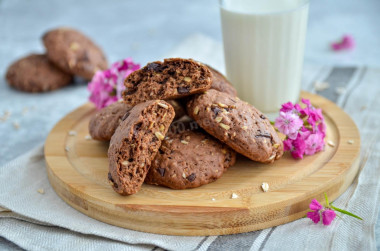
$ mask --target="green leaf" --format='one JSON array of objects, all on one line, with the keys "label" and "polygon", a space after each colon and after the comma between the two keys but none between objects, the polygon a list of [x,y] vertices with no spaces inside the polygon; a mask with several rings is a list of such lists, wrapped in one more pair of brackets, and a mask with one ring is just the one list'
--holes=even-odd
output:
[{"label": "green leaf", "polygon": [[327,195],[328,194],[324,193],[326,202],[326,207],[330,207],[330,206]]},{"label": "green leaf", "polygon": [[362,218],[345,210],[338,208],[330,204],[330,207],[335,210],[339,212],[350,216],[356,218],[360,220],[364,220]]}]

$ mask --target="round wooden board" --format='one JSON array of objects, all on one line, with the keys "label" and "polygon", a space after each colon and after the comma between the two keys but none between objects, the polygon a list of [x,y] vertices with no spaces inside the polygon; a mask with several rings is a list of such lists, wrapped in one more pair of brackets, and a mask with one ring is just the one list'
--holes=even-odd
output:
[{"label": "round wooden board", "polygon": [[[303,160],[295,160],[287,153],[283,158],[270,165],[257,163],[240,156],[235,166],[231,167],[220,179],[215,182],[198,188],[185,190],[176,190],[144,184],[137,194],[130,196],[121,196],[114,192],[107,180],[108,168],[108,161],[107,157],[108,143],[86,139],[89,119],[95,111],[94,105],[88,103],[80,107],[65,117],[56,125],[47,138],[45,146],[45,155],[50,183],[61,198],[74,208],[91,217],[110,224],[135,230],[160,234],[177,235],[220,235],[240,233],[271,227],[295,220],[305,216],[310,202],[314,197],[323,201],[323,193],[326,192],[331,201],[343,193],[352,182],[359,170],[360,139],[359,132],[350,117],[333,103],[319,96],[304,92],[302,96],[311,100],[314,105],[323,109],[327,127],[327,139],[335,143],[334,147],[327,145],[324,151],[312,156],[305,156]],[[269,183],[269,192],[264,193],[261,189],[262,182]],[[70,136],[68,131],[76,131],[76,135]],[[234,192],[239,198],[230,198]],[[349,139],[355,143],[349,144]]]}]

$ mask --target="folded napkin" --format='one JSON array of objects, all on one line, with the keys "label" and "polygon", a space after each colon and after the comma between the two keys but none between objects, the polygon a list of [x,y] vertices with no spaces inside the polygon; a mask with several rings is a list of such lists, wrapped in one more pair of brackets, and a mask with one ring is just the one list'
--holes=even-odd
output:
[{"label": "folded napkin", "polygon": [[[320,93],[341,105],[352,117],[359,127],[362,139],[361,172],[346,192],[336,200],[334,204],[363,217],[363,222],[347,216],[334,220],[331,226],[316,225],[306,218],[268,229],[235,235],[203,237],[171,236],[146,233],[116,227],[93,219],[73,209],[57,196],[48,182],[42,144],[0,168],[0,235],[21,247],[30,250],[48,249],[53,250],[91,249],[108,250],[114,249],[123,250],[158,250],[162,249],[175,250],[259,250],[264,248],[271,250],[322,250],[326,249],[341,250],[375,250],[376,244],[374,230],[380,204],[380,184],[377,179],[380,175],[380,144],[379,131],[380,115],[376,110],[380,105],[380,100],[373,93],[380,94],[380,88],[376,81],[380,78],[380,69],[329,67],[307,66],[304,71],[304,89],[315,91],[311,82],[317,80],[330,81],[330,91]],[[191,57],[219,68],[223,66],[221,45],[202,35],[195,35],[190,37],[180,46],[171,52],[168,56]],[[345,86],[347,93],[340,95],[335,95],[334,83]]]}]

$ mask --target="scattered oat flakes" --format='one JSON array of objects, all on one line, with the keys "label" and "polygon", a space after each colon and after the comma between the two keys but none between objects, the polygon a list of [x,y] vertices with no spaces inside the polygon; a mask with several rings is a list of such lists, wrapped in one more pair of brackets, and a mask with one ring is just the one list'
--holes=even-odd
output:
[{"label": "scattered oat flakes", "polygon": [[231,198],[234,199],[238,198],[239,197],[236,193],[232,193]]},{"label": "scattered oat flakes", "polygon": [[169,108],[166,104],[160,103],[158,103],[159,106],[165,109],[168,109]]},{"label": "scattered oat flakes", "polygon": [[14,128],[17,130],[20,128],[20,124],[18,122],[14,122],[12,123]]},{"label": "scattered oat flakes", "polygon": [[93,138],[89,135],[86,135],[85,138],[85,140],[91,140]]},{"label": "scattered oat flakes", "polygon": [[76,136],[77,134],[77,132],[73,130],[69,131],[68,135],[69,133],[69,136]]},{"label": "scattered oat flakes", "polygon": [[155,131],[155,135],[159,140],[163,140],[164,139],[164,135],[157,131],[156,133]]},{"label": "scattered oat flakes", "polygon": [[346,88],[344,87],[336,87],[335,91],[338,95],[342,95],[346,92]]},{"label": "scattered oat flakes", "polygon": [[187,145],[189,142],[185,140],[181,140],[181,143]]},{"label": "scattered oat flakes", "polygon": [[329,146],[334,147],[335,145],[333,141],[329,140],[328,142],[327,140],[327,143]]},{"label": "scattered oat flakes", "polygon": [[314,83],[314,87],[316,91],[322,91],[327,89],[331,87],[330,86],[328,82],[323,82],[317,81]]},{"label": "scattered oat flakes", "polygon": [[263,192],[267,192],[269,189],[269,184],[265,182],[263,182],[261,186],[261,187],[263,191]]},{"label": "scattered oat flakes", "polygon": [[230,128],[231,127],[225,124],[221,123],[220,122],[219,126],[226,130],[229,130]]},{"label": "scattered oat flakes", "polygon": [[349,144],[353,144],[354,142],[354,140],[348,140],[347,143]]},{"label": "scattered oat flakes", "polygon": [[38,193],[42,194],[46,193],[45,192],[43,188],[41,188],[37,190]]}]

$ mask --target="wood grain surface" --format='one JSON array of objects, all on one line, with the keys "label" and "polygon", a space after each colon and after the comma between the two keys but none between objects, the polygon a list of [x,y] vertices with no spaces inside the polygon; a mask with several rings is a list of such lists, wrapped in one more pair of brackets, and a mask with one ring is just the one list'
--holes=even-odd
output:
[{"label": "wood grain surface", "polygon": [[[343,193],[352,182],[358,171],[360,144],[359,132],[350,117],[332,102],[317,95],[303,92],[302,97],[310,99],[314,106],[322,108],[327,125],[327,139],[335,143],[334,147],[327,145],[324,151],[312,156],[307,156],[302,160],[295,160],[288,154],[272,165],[257,163],[239,155],[237,163],[226,172],[223,177],[215,182],[198,188],[185,190],[176,190],[144,184],[139,193],[126,197],[116,194],[107,181],[108,165],[107,153],[108,143],[95,141],[87,138],[88,132],[88,122],[95,109],[92,104],[85,104],[63,118],[53,129],[46,140],[45,149],[48,176],[51,184],[59,196],[74,208],[91,217],[110,224],[135,230],[160,234],[179,235],[219,235],[241,233],[271,227],[295,220],[305,216],[310,202],[314,197],[322,201],[324,191],[333,200]],[[263,182],[269,183],[269,191],[265,193],[260,189]],[[69,131],[74,131],[77,135],[70,135]],[[239,198],[231,197],[234,192]],[[348,144],[349,139],[354,144]]]}]

